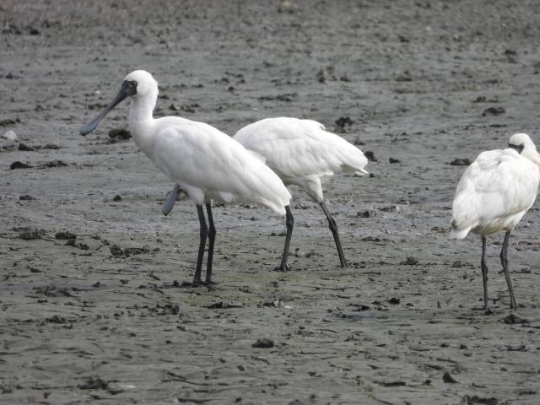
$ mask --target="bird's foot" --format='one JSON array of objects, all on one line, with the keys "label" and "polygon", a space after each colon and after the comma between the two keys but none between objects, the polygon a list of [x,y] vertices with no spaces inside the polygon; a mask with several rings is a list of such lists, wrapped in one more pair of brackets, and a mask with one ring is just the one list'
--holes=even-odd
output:
[{"label": "bird's foot", "polygon": [[283,272],[287,272],[291,270],[289,265],[285,264],[286,265],[281,265],[277,267],[274,268],[274,271]]},{"label": "bird's foot", "polygon": [[181,288],[196,288],[205,285],[200,279],[194,279],[194,280],[190,282],[188,281],[183,281],[183,282],[179,284],[177,282],[177,286]]},{"label": "bird's foot", "polygon": [[214,290],[217,284],[213,281],[209,279],[208,279],[201,285],[204,285],[209,291]]}]

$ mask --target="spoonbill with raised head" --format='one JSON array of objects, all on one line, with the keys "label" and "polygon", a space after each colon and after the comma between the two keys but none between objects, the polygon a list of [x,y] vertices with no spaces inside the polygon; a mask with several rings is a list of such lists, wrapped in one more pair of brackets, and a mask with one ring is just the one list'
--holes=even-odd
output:
[{"label": "spoonbill with raised head", "polygon": [[[158,95],[158,84],[151,74],[140,69],[126,76],[116,97],[96,118],[81,128],[80,133],[84,136],[96,129],[101,120],[117,105],[126,98],[131,98],[129,126],[136,144],[159,168],[167,177],[184,190],[195,203],[200,224],[200,240],[196,266],[193,282],[194,286],[201,284],[201,275],[205,246],[208,238],[208,252],[206,278],[207,283],[211,283],[214,243],[216,234],[211,207],[212,199],[228,203],[246,202],[266,205],[280,215],[286,215],[287,233],[280,269],[286,269],[288,252],[293,225],[293,217],[289,206],[291,195],[279,177],[265,164],[263,159],[245,148],[239,143],[210,125],[177,117],[152,118]],[[204,215],[203,205],[205,204],[209,223],[209,228]]]},{"label": "spoonbill with raised head", "polygon": [[505,235],[500,255],[501,262],[508,287],[510,298],[510,308],[517,308],[508,267],[507,251],[510,234],[535,201],[538,191],[540,180],[540,156],[534,144],[528,135],[523,133],[511,135],[508,146],[505,150],[494,150],[481,153],[471,165],[467,168],[457,186],[456,193],[453,203],[451,224],[452,230],[450,236],[457,239],[463,239],[471,232],[480,235],[482,240],[481,271],[482,269],[484,309],[488,309],[488,299],[486,253],[486,236],[495,232],[504,231]]}]

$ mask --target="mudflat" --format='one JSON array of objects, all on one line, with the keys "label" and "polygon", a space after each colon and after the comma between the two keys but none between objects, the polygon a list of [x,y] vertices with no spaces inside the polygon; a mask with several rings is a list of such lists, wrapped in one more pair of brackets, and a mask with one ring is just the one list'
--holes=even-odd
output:
[{"label": "mudflat", "polygon": [[[504,148],[511,133],[526,132],[539,143],[540,3],[536,1],[294,1],[187,1],[3,0],[0,6],[0,135],[14,130],[19,140],[0,139],[0,404],[453,404],[540,404],[539,211],[535,205],[514,232],[508,254],[519,309],[512,312],[498,257],[503,235],[489,237],[490,313],[481,310],[480,238],[471,235],[464,241],[448,240],[451,203],[455,187],[467,164],[483,150]],[[96,115],[114,97],[125,74],[137,69],[149,70],[161,84],[155,116],[177,115],[210,124],[231,135],[245,125],[265,117],[286,116],[315,119],[370,154],[369,177],[338,175],[325,185],[326,200],[337,221],[350,268],[342,269],[322,210],[300,190],[292,188],[295,219],[289,273],[275,273],[284,240],[285,220],[264,207],[215,205],[217,233],[214,285],[195,288],[181,286],[193,277],[199,234],[195,208],[189,200],[178,202],[169,217],[161,216],[161,204],[172,183],[119,131],[127,128],[128,103],[115,109],[95,133],[81,138],[78,128]]]}]

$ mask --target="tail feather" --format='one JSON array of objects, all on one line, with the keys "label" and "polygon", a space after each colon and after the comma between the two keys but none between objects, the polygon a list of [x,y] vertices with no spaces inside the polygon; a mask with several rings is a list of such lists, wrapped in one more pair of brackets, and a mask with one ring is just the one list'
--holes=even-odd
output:
[{"label": "tail feather", "polygon": [[362,168],[357,169],[354,174],[357,176],[361,176],[368,175],[369,173],[369,172]]}]

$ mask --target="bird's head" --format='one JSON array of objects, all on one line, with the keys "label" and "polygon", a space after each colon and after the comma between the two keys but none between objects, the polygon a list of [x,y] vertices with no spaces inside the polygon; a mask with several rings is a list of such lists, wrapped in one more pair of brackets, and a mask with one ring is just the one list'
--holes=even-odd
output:
[{"label": "bird's head", "polygon": [[150,73],[144,70],[138,70],[130,73],[125,77],[121,87],[127,86],[128,96],[137,96],[141,97],[146,95],[150,93],[156,92],[158,87],[158,83],[153,77]]},{"label": "bird's head", "polygon": [[527,158],[535,163],[540,166],[540,155],[537,151],[535,145],[531,139],[527,134],[523,133],[518,133],[511,136],[509,142],[508,147],[515,150],[524,157]]},{"label": "bird's head", "polygon": [[154,95],[157,99],[158,83],[149,72],[142,70],[138,70],[130,73],[126,76],[116,96],[102,112],[95,119],[81,127],[80,134],[84,136],[95,130],[103,118],[117,105],[125,99],[129,97],[144,97],[148,95]]}]

